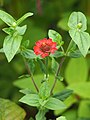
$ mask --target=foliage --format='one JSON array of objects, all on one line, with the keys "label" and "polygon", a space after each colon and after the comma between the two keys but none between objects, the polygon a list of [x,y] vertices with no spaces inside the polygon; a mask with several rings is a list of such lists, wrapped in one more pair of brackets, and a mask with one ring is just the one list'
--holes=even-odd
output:
[{"label": "foliage", "polygon": [[[86,59],[84,58],[89,52],[90,42],[89,44],[90,36],[86,31],[87,27],[87,22],[86,18],[84,14],[80,12],[75,12],[71,13],[70,7],[78,2],[74,0],[67,1],[62,1],[61,4],[57,4],[61,1],[57,0],[57,3],[53,0],[52,2],[42,1],[42,5],[46,5],[44,4],[47,3],[47,10],[43,7],[44,14],[39,11],[40,16],[34,15],[34,16],[30,21],[29,19],[25,20],[28,17],[33,15],[33,13],[27,13],[17,20],[7,13],[1,10],[0,11],[0,17],[3,22],[1,23],[2,25],[4,21],[9,27],[2,28],[7,35],[1,45],[4,47],[0,49],[0,53],[4,53],[9,63],[12,59],[12,62],[7,66],[14,66],[14,72],[10,67],[9,71],[8,69],[6,73],[1,74],[0,79],[6,78],[1,75],[6,76],[8,73],[11,74],[7,77],[9,80],[16,79],[18,75],[24,74],[25,75],[20,76],[19,79],[14,82],[14,85],[20,88],[26,88],[19,91],[25,94],[20,100],[20,96],[19,97],[20,101],[27,104],[31,106],[36,106],[38,112],[35,119],[39,120],[46,119],[45,115],[48,111],[48,109],[54,110],[54,115],[63,115],[62,117],[56,118],[59,119],[72,120],[76,119],[81,120],[86,120],[90,119],[89,108],[90,97],[89,96],[89,83],[88,78],[89,64],[89,54]],[[59,29],[55,28],[58,32],[52,30],[53,25],[48,32],[48,37],[58,44],[57,45],[58,50],[53,54],[49,55],[48,59],[44,58],[44,60],[41,56],[37,56],[30,47],[31,47],[35,44],[35,40],[41,39],[46,36],[46,32],[47,28],[53,22],[54,18],[57,22],[57,16],[63,17],[57,25],[64,30],[69,30],[69,34],[71,37],[71,41],[69,45],[68,45],[70,37],[67,37],[66,33],[65,33]],[[10,81],[10,88],[7,88],[7,84],[5,89],[8,89],[8,91],[3,90],[2,85],[8,83],[7,79],[0,83],[2,84],[0,88],[2,93],[6,93],[6,96],[11,96],[13,100],[17,99],[18,96],[16,92],[16,98],[14,96],[14,90],[12,86],[12,82]],[[19,17],[18,13],[22,12],[22,8],[25,4],[22,0],[22,7],[20,7],[20,3],[21,2],[17,1],[19,7],[18,9],[17,16]],[[62,64],[66,58],[71,58],[67,66]],[[23,60],[24,58],[25,65],[29,75],[25,74],[25,68],[24,69]],[[26,9],[30,8],[29,3],[33,5],[34,1],[29,1]],[[3,54],[1,54],[0,57],[1,60],[5,60]],[[61,16],[59,11],[67,12]],[[74,104],[76,109],[69,109]],[[18,57],[20,53],[23,59],[22,60]],[[65,74],[65,80],[63,71],[66,67]],[[60,10],[64,4],[64,10]],[[45,21],[44,24],[41,24],[41,21]],[[30,7],[34,12],[33,6]],[[30,31],[26,28],[31,28]],[[63,33],[62,36],[58,33]],[[23,12],[27,12],[24,9]],[[65,61],[66,64],[69,61]],[[30,38],[30,43],[28,42]],[[88,59],[88,64],[86,63]],[[10,68],[12,73],[10,73]],[[54,80],[57,81],[58,82],[54,82]],[[38,91],[35,91],[35,87],[36,89]],[[84,108],[85,110],[87,112],[84,112]],[[30,113],[29,117],[32,114]],[[9,3],[5,1],[7,4]],[[60,68],[59,70],[59,66],[61,66]],[[0,69],[2,70],[2,66]],[[61,71],[61,67],[63,68]],[[33,79],[35,80],[33,83]],[[68,20],[69,17],[69,22]],[[29,118],[32,119],[34,118]],[[26,30],[27,29],[27,33]]]}]

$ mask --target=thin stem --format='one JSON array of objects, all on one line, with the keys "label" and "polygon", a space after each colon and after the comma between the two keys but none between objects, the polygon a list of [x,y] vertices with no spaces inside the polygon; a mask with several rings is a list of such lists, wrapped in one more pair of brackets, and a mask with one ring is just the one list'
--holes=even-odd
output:
[{"label": "thin stem", "polygon": [[39,90],[34,80],[33,75],[31,72],[31,71],[25,59],[24,60],[25,66],[27,70],[29,75],[30,75],[32,81],[37,91],[38,93],[39,91]]},{"label": "thin stem", "polygon": [[51,92],[50,92],[52,96],[52,93],[57,81],[57,77],[59,73],[61,70],[61,68],[65,59],[65,57],[62,58],[57,71],[54,79],[54,83],[51,89]]},{"label": "thin stem", "polygon": [[48,77],[48,57],[46,57],[45,60],[46,72],[46,80]]},{"label": "thin stem", "polygon": [[37,9],[39,14],[41,15],[42,13],[41,1],[42,0],[37,0]]}]

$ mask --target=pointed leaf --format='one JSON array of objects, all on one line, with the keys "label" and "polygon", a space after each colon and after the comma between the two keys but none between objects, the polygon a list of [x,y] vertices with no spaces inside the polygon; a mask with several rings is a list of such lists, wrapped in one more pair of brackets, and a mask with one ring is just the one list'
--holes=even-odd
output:
[{"label": "pointed leaf", "polygon": [[66,89],[62,91],[61,92],[54,95],[52,96],[54,97],[62,101],[63,101],[69,97],[73,92],[73,90]]},{"label": "pointed leaf", "polygon": [[6,33],[10,35],[12,35],[14,31],[15,30],[11,29],[11,27],[7,28],[3,28],[2,30]]},{"label": "pointed leaf", "polygon": [[27,25],[25,25],[21,27],[17,26],[16,29],[19,35],[24,35],[25,32],[27,28]]},{"label": "pointed leaf", "polygon": [[17,25],[21,24],[25,19],[33,15],[33,13],[29,12],[27,13],[21,17],[21,18],[17,20]]},{"label": "pointed leaf", "polygon": [[38,59],[38,62],[40,66],[41,71],[45,74],[46,74],[46,67],[42,60]]},{"label": "pointed leaf", "polygon": [[8,35],[5,39],[4,41],[3,48],[4,51],[8,61],[9,63],[11,61],[17,52],[20,46],[22,38],[22,36],[16,35],[15,36],[13,35],[14,36]]},{"label": "pointed leaf", "polygon": [[53,30],[49,30],[48,34],[49,38],[51,38],[55,43],[56,41],[58,46],[59,44],[60,46],[62,39],[61,35],[57,32]]},{"label": "pointed leaf", "polygon": [[65,55],[64,52],[60,51],[56,51],[54,54],[50,54],[50,57],[55,57],[56,58],[61,57]]},{"label": "pointed leaf", "polygon": [[9,26],[13,25],[14,21],[15,23],[16,21],[12,16],[5,12],[1,10],[0,11],[0,19],[3,21]]},{"label": "pointed leaf", "polygon": [[21,50],[21,55],[27,59],[34,59],[38,57],[35,55],[33,50],[27,49],[25,48]]},{"label": "pointed leaf", "polygon": [[80,22],[81,24],[81,28],[80,29],[81,31],[85,31],[87,28],[87,22],[86,18],[84,14],[80,12],[73,12],[70,16],[68,23],[68,26],[72,29],[76,29],[80,26],[78,26]]},{"label": "pointed leaf", "polygon": [[65,109],[66,108],[65,104],[61,101],[55,98],[52,97],[48,99],[48,100],[44,106],[45,107],[52,110],[56,110]]},{"label": "pointed leaf", "polygon": [[72,39],[77,45],[80,51],[84,57],[85,57],[88,52],[88,50],[90,46],[90,35],[88,33],[75,30],[70,30],[69,33]]},{"label": "pointed leaf", "polygon": [[40,88],[39,93],[40,98],[44,100],[50,96],[50,90],[48,81],[44,81],[46,82],[43,82]]},{"label": "pointed leaf", "polygon": [[57,70],[59,65],[57,61],[53,58],[52,59],[52,66],[51,67],[53,72],[56,73]]},{"label": "pointed leaf", "polygon": [[39,96],[36,94],[28,94],[26,95],[19,100],[21,102],[31,106],[35,106],[36,107],[37,106],[38,108],[40,104],[39,103]]}]

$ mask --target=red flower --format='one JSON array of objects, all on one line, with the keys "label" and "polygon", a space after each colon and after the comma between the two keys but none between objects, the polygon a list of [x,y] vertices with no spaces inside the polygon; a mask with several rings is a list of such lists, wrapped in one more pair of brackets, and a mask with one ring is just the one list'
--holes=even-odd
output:
[{"label": "red flower", "polygon": [[34,53],[37,55],[41,55],[42,59],[43,58],[47,56],[49,56],[50,53],[54,54],[53,53],[57,50],[56,46],[56,42],[53,42],[52,39],[47,39],[45,38],[36,42],[36,46],[34,46]]}]

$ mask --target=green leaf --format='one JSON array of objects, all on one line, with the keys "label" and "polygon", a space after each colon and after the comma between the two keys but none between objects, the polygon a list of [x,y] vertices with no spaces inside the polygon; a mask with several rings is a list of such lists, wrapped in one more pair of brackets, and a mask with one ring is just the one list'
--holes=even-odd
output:
[{"label": "green leaf", "polygon": [[24,120],[24,119],[26,115],[25,111],[20,107],[14,103],[9,100],[0,98],[0,120]]},{"label": "green leaf", "polygon": [[26,94],[34,94],[34,93],[31,89],[27,88],[25,89],[20,90],[21,93]]},{"label": "green leaf", "polygon": [[[73,106],[73,104],[77,103],[78,100],[77,100],[76,96],[72,95],[67,98],[64,102],[66,106],[66,109],[62,109],[62,110],[56,110],[56,111],[54,111],[54,113],[56,116],[58,116],[66,111],[68,111],[69,108]],[[71,120],[71,119],[68,119],[68,117],[66,116],[68,120]],[[73,120],[73,119],[72,120]],[[76,120],[76,119],[75,119]]]},{"label": "green leaf", "polygon": [[64,115],[67,119],[68,120],[77,120],[77,111],[74,107],[74,109],[67,110],[67,111],[63,113],[63,117]]},{"label": "green leaf", "polygon": [[9,36],[5,37],[3,47],[3,49],[7,58],[8,62],[10,62],[13,58],[17,52],[20,46],[22,38],[22,36],[18,35],[12,35],[14,36],[8,35]]},{"label": "green leaf", "polygon": [[51,67],[53,72],[56,73],[57,70],[59,65],[57,61],[53,58],[52,59],[52,66]]},{"label": "green leaf", "polygon": [[[78,28],[82,31],[85,31],[87,28],[87,22],[86,18],[84,14],[80,12],[73,12],[70,16],[69,18],[68,25],[70,28],[71,29],[77,29]],[[79,28],[79,26],[81,22],[81,27]]]},{"label": "green leaf", "polygon": [[25,40],[22,42],[22,46],[24,46],[26,48],[30,47],[29,46],[30,41],[29,40]]},{"label": "green leaf", "polygon": [[76,58],[83,57],[80,51],[79,50],[75,50],[75,51],[68,52],[68,55],[66,55],[72,58]]},{"label": "green leaf", "polygon": [[69,97],[73,92],[73,90],[66,89],[62,91],[58,93],[57,93],[54,95],[52,96],[54,97],[62,101],[63,101]]},{"label": "green leaf", "polygon": [[55,42],[57,42],[57,45],[61,45],[62,38],[60,34],[57,32],[53,30],[49,30],[48,34],[49,38],[50,38]]},{"label": "green leaf", "polygon": [[90,46],[90,35],[88,33],[81,31],[74,30],[70,30],[69,33],[72,39],[77,45],[80,51],[84,57],[85,57],[88,52],[88,50]]},{"label": "green leaf", "polygon": [[27,13],[21,17],[21,18],[17,20],[17,25],[21,24],[25,19],[33,15],[33,13],[29,12]]},{"label": "green leaf", "polygon": [[12,35],[14,31],[11,27],[7,28],[3,28],[2,30],[6,33],[10,35]]},{"label": "green leaf", "polygon": [[59,117],[55,120],[65,120],[67,119],[63,116]]},{"label": "green leaf", "polygon": [[36,94],[28,94],[26,95],[19,100],[21,102],[31,106],[39,107],[40,106],[39,101],[39,96]]},{"label": "green leaf", "polygon": [[76,94],[83,98],[87,98],[90,99],[90,82],[81,82],[77,84],[75,83],[74,83],[68,86],[68,89],[72,89],[74,92]]},{"label": "green leaf", "polygon": [[56,51],[54,54],[50,54],[50,57],[55,57],[56,58],[61,57],[65,55],[64,52],[60,51]]},{"label": "green leaf", "polygon": [[89,118],[90,120],[90,100],[82,100],[79,105],[78,112],[78,116],[81,118]]},{"label": "green leaf", "polygon": [[31,73],[34,73],[35,67],[34,60],[32,59],[30,60],[27,61],[27,62],[31,71]]},{"label": "green leaf", "polygon": [[75,42],[72,40],[71,40],[67,49],[66,53],[73,51],[75,51],[77,47],[76,46]]},{"label": "green leaf", "polygon": [[15,23],[16,21],[12,16],[5,12],[1,10],[0,11],[0,19],[3,21],[9,26],[13,25],[14,21]]},{"label": "green leaf", "polygon": [[45,107],[51,110],[56,110],[65,109],[66,108],[65,104],[61,101],[55,98],[51,97],[51,99],[50,97],[44,106]]},{"label": "green leaf", "polygon": [[21,27],[17,26],[16,28],[16,32],[17,31],[19,35],[24,35],[25,32],[27,28],[27,25],[25,25]]},{"label": "green leaf", "polygon": [[40,66],[41,71],[45,74],[46,74],[46,67],[44,63],[42,62],[43,61],[39,59],[37,60]]},{"label": "green leaf", "polygon": [[82,58],[72,59],[74,58],[70,59],[65,71],[65,77],[68,84],[76,83],[79,82],[77,83],[81,82],[85,82],[87,80],[88,74],[88,67],[86,59]]},{"label": "green leaf", "polygon": [[2,47],[0,50],[0,53],[3,53],[4,52]]},{"label": "green leaf", "polygon": [[21,55],[27,59],[34,59],[38,57],[35,55],[33,50],[27,49],[25,48],[21,50]]},{"label": "green leaf", "polygon": [[46,120],[45,114],[46,112],[45,108],[44,110],[39,110],[39,111],[36,116],[36,118],[35,116],[36,120]]},{"label": "green leaf", "polygon": [[44,81],[46,82],[43,82],[40,88],[39,93],[40,98],[44,100],[48,98],[50,95],[50,90],[48,81]]}]

